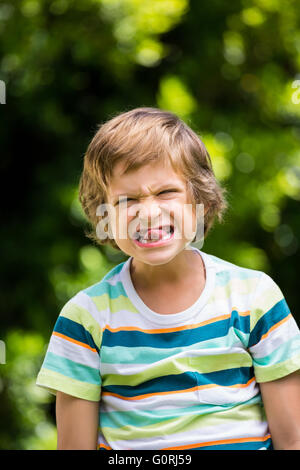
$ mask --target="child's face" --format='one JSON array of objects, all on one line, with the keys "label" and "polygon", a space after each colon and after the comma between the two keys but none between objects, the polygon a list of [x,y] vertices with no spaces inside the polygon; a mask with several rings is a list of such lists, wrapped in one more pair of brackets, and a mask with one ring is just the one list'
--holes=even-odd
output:
[{"label": "child's face", "polygon": [[[116,164],[110,184],[107,200],[115,209],[114,215],[110,223],[115,242],[123,252],[145,263],[154,265],[167,263],[183,250],[189,242],[193,240],[196,232],[196,214],[188,195],[186,183],[182,177],[174,171],[170,163],[157,162],[146,165],[137,170],[128,173],[121,176],[122,163]],[[149,233],[146,229],[157,228],[161,226],[171,228],[171,237],[167,230],[153,231]],[[146,234],[146,239],[151,242],[144,243],[139,239],[138,232],[142,235]],[[167,237],[163,241],[162,237]]]}]

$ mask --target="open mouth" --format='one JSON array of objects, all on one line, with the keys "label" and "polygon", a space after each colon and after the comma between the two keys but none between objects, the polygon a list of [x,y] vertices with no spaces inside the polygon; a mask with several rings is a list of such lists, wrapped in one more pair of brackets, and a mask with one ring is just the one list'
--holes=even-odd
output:
[{"label": "open mouth", "polygon": [[174,232],[174,226],[172,225],[165,225],[154,229],[150,228],[146,231],[142,231],[142,232],[137,231],[134,235],[134,239],[140,243],[148,243],[158,241],[162,241],[171,238]]}]

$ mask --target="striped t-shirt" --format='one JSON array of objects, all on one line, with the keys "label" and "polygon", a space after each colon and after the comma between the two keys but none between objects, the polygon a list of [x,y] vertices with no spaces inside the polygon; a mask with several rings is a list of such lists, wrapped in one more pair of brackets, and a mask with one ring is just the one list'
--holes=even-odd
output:
[{"label": "striped t-shirt", "polygon": [[202,257],[206,270],[206,284],[198,300],[186,310],[172,314],[159,314],[150,309],[142,300],[135,289],[130,276],[131,257],[116,266],[99,282],[80,291],[63,306],[55,325],[42,366],[37,378],[37,384],[55,394],[57,390],[79,398],[100,402],[99,415],[98,449],[137,450],[272,449],[272,442],[258,383],[278,379],[300,369],[300,331],[280,289],[270,276],[261,271],[240,267],[193,247]]}]

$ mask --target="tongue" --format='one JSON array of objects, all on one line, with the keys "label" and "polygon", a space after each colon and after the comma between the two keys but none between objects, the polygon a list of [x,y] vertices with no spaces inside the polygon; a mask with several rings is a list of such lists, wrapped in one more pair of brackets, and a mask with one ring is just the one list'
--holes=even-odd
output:
[{"label": "tongue", "polygon": [[161,239],[166,235],[168,235],[168,232],[163,229],[154,229],[156,230],[151,229],[153,230],[148,230],[148,232],[145,236],[144,239],[154,239],[156,240]]}]

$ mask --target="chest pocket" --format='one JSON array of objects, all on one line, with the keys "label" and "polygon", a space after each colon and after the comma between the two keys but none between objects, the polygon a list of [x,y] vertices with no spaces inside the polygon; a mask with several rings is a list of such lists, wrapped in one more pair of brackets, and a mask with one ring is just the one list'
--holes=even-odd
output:
[{"label": "chest pocket", "polygon": [[190,351],[189,363],[190,367],[194,374],[197,384],[197,391],[199,403],[222,405],[237,403],[242,402],[253,397],[259,390],[255,380],[251,357],[245,349],[237,347],[238,348],[230,348],[230,352],[227,348],[212,348],[208,350],[194,351]]}]

